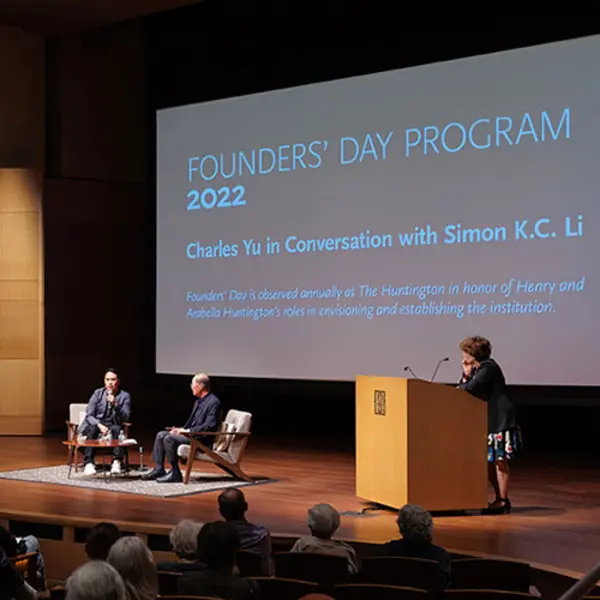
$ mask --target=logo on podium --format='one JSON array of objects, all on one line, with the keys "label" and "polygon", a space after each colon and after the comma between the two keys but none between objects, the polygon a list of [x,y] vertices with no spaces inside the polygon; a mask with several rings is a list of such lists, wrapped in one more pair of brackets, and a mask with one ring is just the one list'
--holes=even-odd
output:
[{"label": "logo on podium", "polygon": [[386,392],[383,390],[374,390],[374,411],[375,415],[386,415]]}]

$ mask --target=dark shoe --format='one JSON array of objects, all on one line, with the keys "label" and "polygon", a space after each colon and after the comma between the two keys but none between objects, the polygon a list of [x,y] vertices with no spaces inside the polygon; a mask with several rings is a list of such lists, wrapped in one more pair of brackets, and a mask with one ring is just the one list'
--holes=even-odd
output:
[{"label": "dark shoe", "polygon": [[181,473],[170,471],[167,475],[159,478],[157,480],[158,483],[183,483],[183,477]]},{"label": "dark shoe", "polygon": [[482,511],[483,514],[507,514],[511,512],[512,505],[509,498],[497,498],[492,502],[488,502],[488,508]]},{"label": "dark shoe", "polygon": [[164,470],[155,468],[151,471],[141,476],[141,480],[145,481],[156,480],[156,479],[164,477],[166,473],[165,472]]}]

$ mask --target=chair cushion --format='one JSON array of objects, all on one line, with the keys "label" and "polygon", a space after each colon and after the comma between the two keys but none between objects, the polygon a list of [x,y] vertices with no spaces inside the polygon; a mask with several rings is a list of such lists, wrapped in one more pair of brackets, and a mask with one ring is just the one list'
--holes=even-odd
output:
[{"label": "chair cushion", "polygon": [[[220,456],[230,462],[237,462],[240,456],[241,448],[245,442],[245,438],[236,435],[222,436],[217,435],[212,449]],[[220,429],[221,432],[229,431],[235,433],[241,433],[250,432],[252,419],[252,414],[247,412],[230,409]],[[180,458],[189,458],[191,448],[189,444],[183,444],[178,446],[177,453]],[[212,459],[200,451],[198,451],[195,458],[213,463]],[[223,440],[226,445],[225,450],[217,449],[217,444],[220,438],[229,438]]]},{"label": "chair cushion", "polygon": [[80,425],[85,417],[87,409],[88,404],[79,403],[75,403],[69,405],[69,418],[70,422]]},{"label": "chair cushion", "polygon": [[[215,441],[213,445],[213,450],[217,452],[226,452],[231,442],[234,437],[233,435],[217,435]],[[223,433],[228,433],[230,434],[236,432],[236,425],[231,422],[224,421],[221,425],[220,431]]]}]

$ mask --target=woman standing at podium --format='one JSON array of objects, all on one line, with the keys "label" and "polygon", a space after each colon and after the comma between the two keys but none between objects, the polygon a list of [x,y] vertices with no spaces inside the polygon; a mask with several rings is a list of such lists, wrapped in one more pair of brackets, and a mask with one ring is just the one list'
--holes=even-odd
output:
[{"label": "woman standing at podium", "polygon": [[496,361],[491,358],[492,346],[488,339],[478,336],[465,338],[461,343],[463,375],[459,384],[462,389],[487,402],[488,428],[488,454],[489,478],[496,496],[493,502],[489,503],[489,508],[495,512],[508,513],[512,509],[508,494],[508,486],[510,470],[508,462],[521,450],[521,435],[516,419],[514,406],[506,392],[506,382],[501,368]]}]

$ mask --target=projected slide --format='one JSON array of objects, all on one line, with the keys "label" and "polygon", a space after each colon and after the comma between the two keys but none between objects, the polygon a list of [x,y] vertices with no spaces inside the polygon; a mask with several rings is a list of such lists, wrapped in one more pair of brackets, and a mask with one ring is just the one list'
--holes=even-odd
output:
[{"label": "projected slide", "polygon": [[511,384],[599,385],[600,371],[597,366],[600,250],[600,78],[598,74],[599,36],[538,47],[159,111],[157,115],[158,154],[157,301],[157,372],[189,374],[203,369],[214,375],[335,380],[353,380],[356,374],[403,375],[406,363],[422,378],[429,378],[439,358],[452,357],[440,368],[438,379],[455,382],[460,374],[459,340],[471,334],[488,336]]}]

